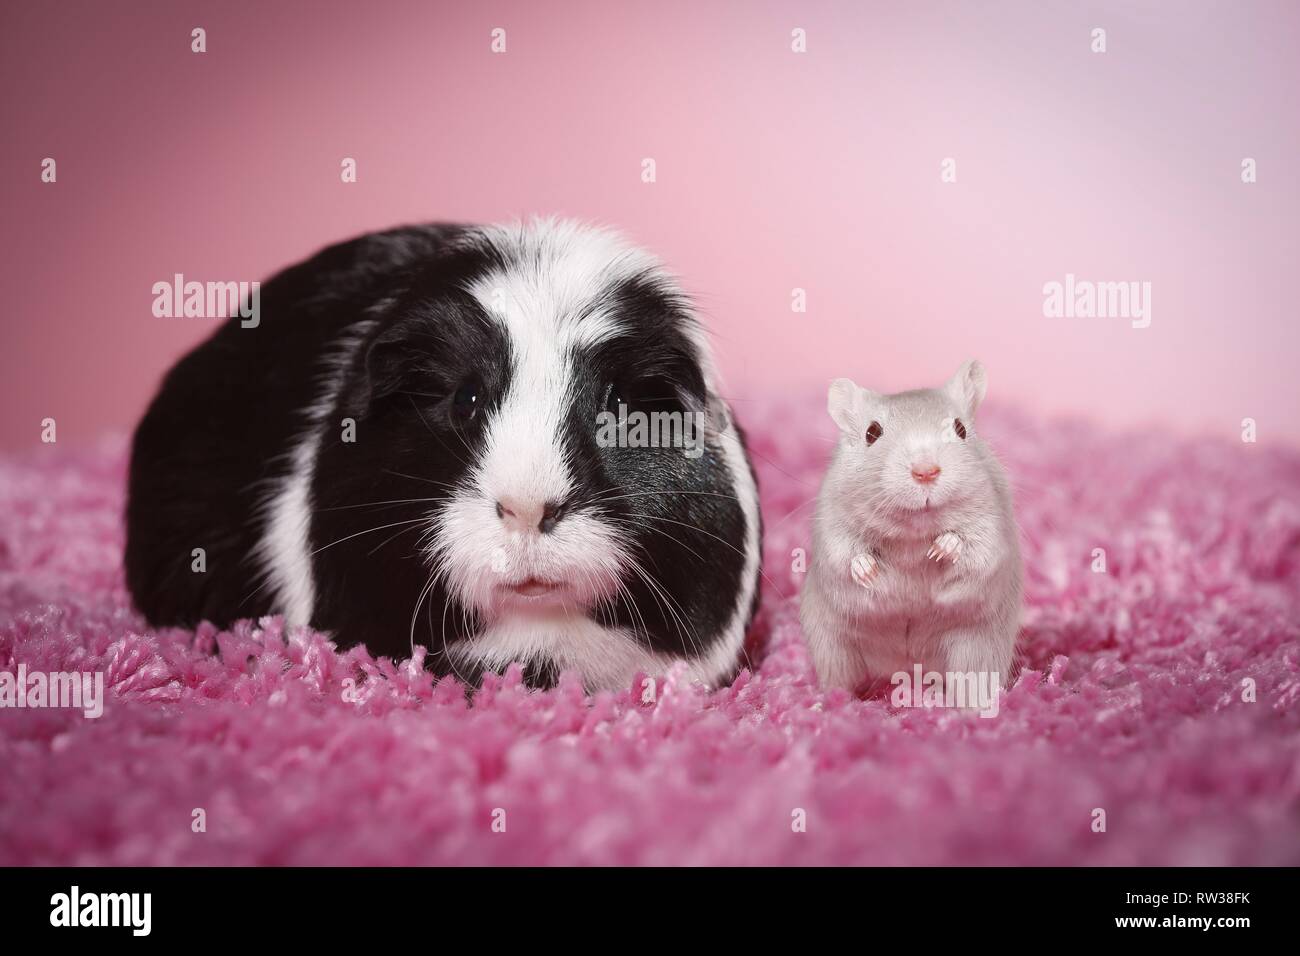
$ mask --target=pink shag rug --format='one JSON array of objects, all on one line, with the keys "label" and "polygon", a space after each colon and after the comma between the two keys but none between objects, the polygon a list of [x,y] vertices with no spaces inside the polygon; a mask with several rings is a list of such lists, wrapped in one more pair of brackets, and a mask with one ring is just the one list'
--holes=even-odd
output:
[{"label": "pink shag rug", "polygon": [[[754,666],[728,688],[709,694],[670,681],[652,707],[629,691],[586,698],[572,680],[551,693],[527,693],[514,675],[490,682],[469,707],[451,681],[437,687],[416,663],[376,661],[360,650],[339,654],[324,637],[267,619],[223,632],[151,632],[130,608],[120,572],[125,445],[120,439],[78,455],[50,446],[0,463],[0,670],[104,671],[108,701],[99,720],[68,710],[0,709],[0,864],[1300,864],[1300,453],[1226,440],[1181,441],[1158,434],[1108,434],[1080,424],[1041,424],[994,410],[981,422],[1013,474],[1027,563],[1023,669],[993,720],[942,710],[904,710],[817,691],[800,639],[792,550],[806,546],[812,499],[831,444],[820,401],[741,405],[758,464],[767,527],[765,596],[750,647]],[[1105,548],[1107,573],[1092,571],[1094,548]],[[358,693],[345,700],[345,681],[366,675]],[[193,831],[195,809],[206,812],[206,832]],[[1105,810],[1106,831],[1094,832],[1095,809]]]}]

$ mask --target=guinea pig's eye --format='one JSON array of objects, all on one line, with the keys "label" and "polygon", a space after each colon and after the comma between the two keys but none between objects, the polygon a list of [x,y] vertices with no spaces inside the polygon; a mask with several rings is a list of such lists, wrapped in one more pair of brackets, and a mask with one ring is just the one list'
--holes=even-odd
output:
[{"label": "guinea pig's eye", "polygon": [[455,419],[460,422],[468,422],[474,419],[479,409],[481,402],[481,387],[477,380],[471,379],[462,384],[452,396],[452,412]]},{"label": "guinea pig's eye", "polygon": [[617,383],[610,383],[607,387],[605,403],[605,409],[617,417],[619,413],[620,406],[627,404]]},{"label": "guinea pig's eye", "polygon": [[875,443],[883,434],[883,427],[876,421],[872,421],[866,431],[865,436],[866,444],[869,446]]},{"label": "guinea pig's eye", "polygon": [[954,431],[961,440],[965,440],[967,437],[967,431],[964,425],[960,419],[954,419]]},{"label": "guinea pig's eye", "polygon": [[623,411],[649,413],[683,411],[680,394],[672,383],[659,376],[642,376],[617,379],[608,385],[604,404],[605,409],[617,417]]}]

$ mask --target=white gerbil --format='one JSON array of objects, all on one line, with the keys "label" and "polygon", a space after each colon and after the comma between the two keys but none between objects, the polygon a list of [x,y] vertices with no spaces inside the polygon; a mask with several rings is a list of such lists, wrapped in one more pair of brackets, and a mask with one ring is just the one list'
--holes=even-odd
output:
[{"label": "white gerbil", "polygon": [[967,361],[943,387],[883,395],[860,387],[847,378],[830,385],[827,410],[842,432],[820,492],[814,523],[810,570],[802,593],[801,619],[811,658],[823,687],[852,689],[871,681],[888,680],[899,672],[977,673],[1006,687],[1019,627],[1022,569],[1009,485],[1004,469],[975,429],[975,413],[986,392],[986,374],[980,362]]}]

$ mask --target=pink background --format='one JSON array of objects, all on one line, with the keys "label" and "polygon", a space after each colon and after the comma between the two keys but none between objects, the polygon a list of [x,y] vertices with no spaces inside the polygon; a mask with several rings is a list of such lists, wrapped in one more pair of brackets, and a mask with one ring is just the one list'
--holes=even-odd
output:
[{"label": "pink background", "polygon": [[[1191,434],[1237,440],[1242,417],[1258,419],[1261,441],[1300,441],[1294,284],[1297,266],[1300,3],[629,3],[526,0],[518,3],[49,3],[6,6],[0,38],[6,147],[0,160],[6,310],[0,354],[0,448],[37,446],[43,416],[58,419],[60,445],[131,427],[169,363],[213,329],[211,320],[153,318],[151,285],[178,272],[197,280],[257,280],[333,241],[397,223],[434,219],[489,221],[551,212],[614,224],[661,255],[697,296],[714,330],[731,397],[741,401],[776,390],[815,392],[839,374],[885,390],[936,383],[971,355],[989,366],[992,397],[1051,415],[1082,414],[1122,427],[1171,426]],[[1041,286],[1070,272],[1086,279],[1153,283],[1153,325],[1137,331],[1124,319],[1045,319]],[[357,158],[359,183],[340,183],[340,159]],[[1090,30],[1106,27],[1109,52],[1090,53]],[[208,53],[190,53],[192,27],[207,28]],[[1258,160],[1259,183],[1241,184],[1240,161]],[[490,53],[490,30],[507,29],[508,53]],[[791,313],[791,288],[807,289],[808,313]],[[40,183],[40,161],[57,159],[58,183]],[[792,28],[807,29],[808,53],[790,52]],[[657,160],[658,182],[640,182],[641,158]],[[958,183],[940,183],[943,158],[956,158]]]}]

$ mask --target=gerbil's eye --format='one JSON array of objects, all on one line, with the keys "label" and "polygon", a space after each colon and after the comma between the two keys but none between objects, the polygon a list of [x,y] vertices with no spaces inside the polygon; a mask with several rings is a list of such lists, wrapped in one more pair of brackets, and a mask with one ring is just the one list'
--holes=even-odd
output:
[{"label": "gerbil's eye", "polygon": [[961,440],[965,440],[967,437],[967,431],[964,425],[960,419],[954,419],[954,429],[957,435]]},{"label": "gerbil's eye", "polygon": [[481,404],[481,387],[477,380],[469,380],[460,386],[454,394],[452,400],[452,406],[453,418],[462,423],[471,421],[475,418]]},{"label": "gerbil's eye", "polygon": [[872,421],[866,431],[865,436],[866,444],[869,446],[874,444],[883,434],[883,427],[876,421]]}]

